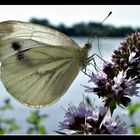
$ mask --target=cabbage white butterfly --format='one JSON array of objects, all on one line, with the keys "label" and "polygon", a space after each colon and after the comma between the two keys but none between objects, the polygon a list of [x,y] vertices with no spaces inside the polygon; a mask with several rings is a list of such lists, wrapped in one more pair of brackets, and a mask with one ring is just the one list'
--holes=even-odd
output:
[{"label": "cabbage white butterfly", "polygon": [[62,33],[53,29],[43,26],[35,24],[25,22],[17,21],[5,21],[0,23],[0,51],[1,73],[1,80],[9,93],[16,99],[20,102],[30,107],[34,107],[39,108],[47,106],[55,102],[66,92],[77,75],[80,69],[85,68],[87,64],[93,57],[88,57],[88,52],[91,47],[91,43],[86,43],[82,48],[74,41],[69,37]]},{"label": "cabbage white butterfly", "polygon": [[28,106],[37,107],[43,107],[55,102],[63,95],[70,86],[73,81],[77,75],[80,69],[85,67],[88,61],[87,57],[89,49],[91,48],[91,44],[87,44],[82,48],[74,41],[71,38],[60,32],[50,28],[35,24],[17,21],[6,21],[0,23],[0,51],[1,73],[1,80],[9,93],[16,99],[20,102]]}]

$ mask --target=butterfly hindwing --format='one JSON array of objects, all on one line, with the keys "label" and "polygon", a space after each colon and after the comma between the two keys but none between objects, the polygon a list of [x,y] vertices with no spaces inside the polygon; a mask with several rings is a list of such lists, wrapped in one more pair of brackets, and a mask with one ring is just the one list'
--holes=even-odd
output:
[{"label": "butterfly hindwing", "polygon": [[[11,56],[5,60],[2,64],[2,81],[4,84],[6,88],[15,98],[23,103],[34,106],[43,106],[47,105],[56,100],[60,98],[68,88],[76,76],[79,70],[79,67],[78,62],[73,59],[74,56],[71,54],[70,56],[70,51],[67,51],[67,56],[63,55],[63,56],[64,57],[60,56],[59,51],[55,51],[53,56],[50,52],[54,51],[52,46],[52,51],[51,50],[51,47],[43,46],[41,47],[34,48],[24,51],[20,52],[20,54],[22,54],[20,59],[19,60],[18,53]],[[61,54],[66,54],[66,50],[61,50]],[[50,49],[47,54],[45,51],[47,52],[47,48],[49,48]]]}]

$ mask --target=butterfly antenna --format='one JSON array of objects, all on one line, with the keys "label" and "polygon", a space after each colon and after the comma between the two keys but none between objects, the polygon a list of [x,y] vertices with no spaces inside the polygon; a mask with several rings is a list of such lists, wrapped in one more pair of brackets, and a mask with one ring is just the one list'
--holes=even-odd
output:
[{"label": "butterfly antenna", "polygon": [[[107,18],[112,14],[112,11],[110,12],[109,13],[104,19],[101,23],[100,25],[102,25]],[[98,38],[98,50],[101,57],[102,57],[101,51],[99,47],[99,35]]]},{"label": "butterfly antenna", "polygon": [[[91,44],[92,44],[94,36],[96,35],[94,34],[96,33],[92,32],[88,40],[88,43]],[[100,24],[101,26],[107,18],[112,14],[112,11],[109,12],[109,13],[103,20]],[[99,36],[98,38],[98,48],[100,56],[102,56],[99,48]]]},{"label": "butterfly antenna", "polygon": [[105,20],[112,14],[112,10],[111,12],[109,12],[108,16],[101,22],[101,26]]},{"label": "butterfly antenna", "polygon": [[[112,11],[110,12],[109,13],[103,20],[100,24],[101,26],[107,18],[112,14]],[[88,40],[88,43],[90,39],[91,40],[93,38],[94,32],[92,32]]]}]

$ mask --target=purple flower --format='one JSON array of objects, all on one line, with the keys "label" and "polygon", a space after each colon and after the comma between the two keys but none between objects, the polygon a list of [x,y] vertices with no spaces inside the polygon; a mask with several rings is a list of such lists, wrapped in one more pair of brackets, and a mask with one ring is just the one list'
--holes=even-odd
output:
[{"label": "purple flower", "polygon": [[119,74],[118,73],[117,66],[112,63],[105,61],[103,64],[103,70],[102,71],[106,74],[108,79],[113,79],[115,75]]},{"label": "purple flower", "polygon": [[98,84],[99,81],[106,80],[107,79],[107,75],[103,72],[101,72],[97,74],[94,74],[92,71],[91,79],[87,82],[93,82],[94,84]]},{"label": "purple flower", "polygon": [[132,52],[129,57],[129,63],[131,64],[138,58],[133,58],[136,56],[136,52]]},{"label": "purple flower", "polygon": [[115,66],[117,70],[122,71],[122,70],[124,71],[128,70],[127,78],[132,77],[130,78],[134,78],[134,76],[136,81],[137,79],[137,83],[140,83],[140,56],[139,58],[140,54],[140,32],[134,32],[136,33],[132,33],[129,37],[128,35],[122,43],[121,41],[121,44],[119,48],[113,52],[112,59],[113,63],[114,61],[114,66]]},{"label": "purple flower", "polygon": [[129,79],[125,81],[124,86],[125,86],[124,93],[125,94],[129,96],[135,96],[133,95],[138,96],[137,94],[140,93],[136,90],[140,89],[135,85],[137,84],[133,79],[129,78]]},{"label": "purple flower", "polygon": [[[128,78],[128,73],[129,69],[128,69],[125,71],[120,71],[116,70],[112,63],[108,63],[104,65],[103,71],[107,71],[107,68],[108,70],[110,66],[110,74],[112,75],[106,74],[103,72],[101,72],[97,74],[92,73],[91,77],[89,81],[89,82],[93,82],[95,85],[92,86],[94,87],[83,86],[87,89],[84,91],[88,92],[93,93],[99,96],[99,98],[101,97],[103,102],[105,103],[105,106],[110,107],[111,111],[111,113],[113,113],[113,109],[115,109],[117,104],[119,105],[123,105],[123,106],[127,107],[131,100],[130,97],[135,96],[133,95],[138,96],[138,88],[136,85],[137,83],[134,76],[133,78],[129,77]],[[114,73],[114,78],[113,76]]]},{"label": "purple flower", "polygon": [[[86,118],[90,116],[92,116],[92,111],[90,109],[86,108],[85,104],[82,101],[79,105],[79,107],[77,107],[73,105],[70,106],[64,117],[64,121],[59,123],[61,124],[59,125],[60,129],[61,130],[66,129],[75,130],[73,131],[77,130],[81,131],[84,130],[85,124],[85,118]],[[76,124],[79,123],[78,125]]]},{"label": "purple flower", "polygon": [[103,122],[103,126],[108,130],[110,134],[126,134],[127,132],[127,128],[126,123],[121,121],[118,115],[116,118],[116,121],[113,121],[110,117],[106,117]]},{"label": "purple flower", "polygon": [[126,130],[126,124],[121,122],[115,121],[114,121],[110,118],[104,119],[106,118],[105,116],[107,112],[107,108],[105,107],[95,108],[87,106],[89,107],[87,107],[85,103],[81,102],[78,107],[77,107],[73,105],[69,106],[68,110],[65,114],[64,118],[64,122],[60,122],[59,128],[60,127],[59,131],[55,131],[61,134],[71,135],[72,134],[120,134],[124,133],[124,135],[127,131]]},{"label": "purple flower", "polygon": [[124,76],[123,71],[119,72],[119,74],[115,77],[114,78],[114,85],[112,87],[113,92],[114,91],[117,96],[119,92],[124,90],[123,89],[121,86],[125,79],[125,74]]},{"label": "purple flower", "polygon": [[97,93],[98,96],[106,96],[106,92],[107,94],[110,89],[109,85],[111,84],[109,82],[107,76],[104,72],[101,72],[97,74],[92,73],[91,77],[90,75],[90,80],[87,82],[93,82],[95,85],[95,87],[93,87],[83,86],[86,88],[85,92]]},{"label": "purple flower", "polygon": [[114,85],[112,86],[112,90],[114,91],[116,95],[120,94],[118,93],[130,96],[137,95],[138,93],[137,89],[139,88],[136,86],[136,82],[131,78],[127,79],[126,76],[126,72],[128,71],[124,72],[123,71],[119,72],[119,74],[115,77],[114,78]]}]

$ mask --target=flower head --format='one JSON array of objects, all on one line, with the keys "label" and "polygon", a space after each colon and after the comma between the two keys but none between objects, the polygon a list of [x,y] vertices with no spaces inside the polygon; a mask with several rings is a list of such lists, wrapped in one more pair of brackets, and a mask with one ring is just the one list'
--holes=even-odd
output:
[{"label": "flower head", "polygon": [[116,50],[114,52],[112,56],[112,61],[113,61],[116,68],[121,71],[123,70],[124,71],[128,70],[127,75],[128,79],[129,77],[134,78],[134,76],[138,83],[139,82],[140,82],[140,52],[140,32],[136,32],[132,34],[131,35],[126,37],[124,41],[122,42],[121,43],[120,47]]},{"label": "flower head", "polygon": [[[138,87],[136,85],[137,83],[135,79],[130,77],[129,79],[127,76],[127,69],[124,73],[124,71],[119,71],[119,72],[115,77],[116,72],[114,72],[114,77],[108,75],[104,73],[100,74],[97,75],[92,73],[91,77],[89,81],[89,82],[93,82],[95,85],[92,87],[85,86],[86,90],[85,91],[87,92],[94,93],[100,97],[102,98],[105,103],[105,107],[106,106],[111,108],[111,113],[113,113],[113,109],[115,109],[117,104],[123,106],[128,106],[131,100],[130,97],[135,96],[133,95],[138,96]],[[99,76],[102,75],[104,76]]]},{"label": "flower head", "polygon": [[102,125],[104,126],[109,133],[114,134],[126,134],[127,132],[127,130],[126,123],[121,121],[119,117],[120,116],[117,116],[115,121],[113,121],[110,117],[106,117],[104,120]]},{"label": "flower head", "polygon": [[127,107],[131,101],[130,97],[135,96],[133,95],[138,96],[138,93],[137,88],[138,90],[137,84],[140,83],[140,32],[136,32],[129,36],[127,36],[123,42],[121,42],[120,46],[118,49],[114,50],[112,57],[112,62],[102,61],[104,62],[102,71],[101,69],[99,73],[93,73],[91,74],[89,82],[93,82],[94,83],[93,87],[84,86],[86,87],[86,92],[94,93],[99,96],[99,99],[101,97],[105,103],[105,106],[110,107],[112,111],[115,109],[117,104],[123,106]]},{"label": "flower head", "polygon": [[87,82],[95,82],[93,83],[98,84],[100,81],[104,80],[102,81],[106,81],[107,77],[107,75],[103,72],[101,72],[95,75],[92,71],[92,74],[90,78],[92,78]]},{"label": "flower head", "polygon": [[105,107],[95,108],[91,107],[87,107],[85,103],[81,102],[78,107],[77,107],[73,105],[70,106],[64,117],[64,121],[59,123],[61,124],[59,126],[61,131],[55,131],[61,133],[62,133],[61,130],[65,131],[64,134],[118,134],[127,133],[126,126],[127,125],[123,122],[113,121],[110,117],[109,119],[105,117],[105,116],[107,112],[107,108]]},{"label": "flower head", "polygon": [[136,52],[132,52],[129,56],[129,63],[131,64],[136,61],[137,58],[135,58],[136,54]]}]

